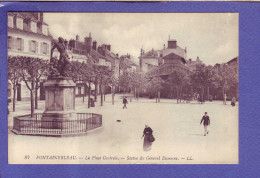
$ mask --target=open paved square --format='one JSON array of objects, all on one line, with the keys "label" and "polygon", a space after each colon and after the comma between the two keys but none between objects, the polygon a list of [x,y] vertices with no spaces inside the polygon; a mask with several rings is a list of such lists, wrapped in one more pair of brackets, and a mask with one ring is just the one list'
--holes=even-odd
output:
[{"label": "open paved square", "polygon": [[[154,99],[143,99],[128,101],[127,109],[123,109],[122,95],[115,95],[115,105],[111,105],[111,95],[107,95],[106,100],[102,108],[97,101],[95,108],[87,108],[87,101],[83,105],[82,98],[76,98],[76,112],[87,112],[103,114],[103,127],[90,132],[86,135],[77,137],[65,137],[59,138],[53,137],[31,136],[16,135],[9,130],[12,125],[12,117],[15,113],[11,113],[9,119],[8,149],[9,153],[9,163],[33,163],[50,164],[54,163],[83,164],[90,164],[145,163],[156,163],[161,164],[165,163],[174,164],[189,163],[187,164],[200,163],[238,163],[238,106],[232,107],[229,102],[226,106],[221,101],[207,102],[201,105],[195,101],[188,103],[177,104],[176,100],[162,99],[160,103],[156,103]],[[150,152],[143,152],[143,143],[142,134],[145,124],[147,124],[154,130],[155,143],[154,141]],[[208,135],[204,137],[204,129],[200,122],[204,112],[208,112],[211,122]],[[44,159],[44,156],[55,156],[75,156],[73,160],[62,160]],[[22,109],[30,102],[24,104],[18,103],[16,114],[30,112]],[[40,101],[40,109],[36,112],[43,112],[44,103]],[[30,155],[30,159],[24,159],[26,155]],[[140,160],[141,157],[145,158]]]}]

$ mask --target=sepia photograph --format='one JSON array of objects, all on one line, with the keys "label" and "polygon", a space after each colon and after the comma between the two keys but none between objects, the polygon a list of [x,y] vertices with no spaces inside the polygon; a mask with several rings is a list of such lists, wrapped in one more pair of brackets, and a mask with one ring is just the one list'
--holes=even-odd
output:
[{"label": "sepia photograph", "polygon": [[14,164],[239,164],[239,13],[102,13],[22,12],[7,12],[7,98],[8,106],[8,164]]}]

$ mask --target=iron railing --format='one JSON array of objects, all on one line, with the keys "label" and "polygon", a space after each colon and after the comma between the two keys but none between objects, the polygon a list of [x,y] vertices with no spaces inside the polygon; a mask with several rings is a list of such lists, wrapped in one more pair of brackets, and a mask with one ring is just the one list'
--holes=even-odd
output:
[{"label": "iron railing", "polygon": [[86,133],[86,132],[91,130],[102,126],[102,115],[91,113],[77,113],[77,118],[69,120],[57,120],[53,119],[47,120],[46,119],[42,120],[42,114],[36,113],[37,114],[33,114],[14,117],[13,124],[13,129],[12,131],[17,134],[41,135],[54,135],[75,134]]}]

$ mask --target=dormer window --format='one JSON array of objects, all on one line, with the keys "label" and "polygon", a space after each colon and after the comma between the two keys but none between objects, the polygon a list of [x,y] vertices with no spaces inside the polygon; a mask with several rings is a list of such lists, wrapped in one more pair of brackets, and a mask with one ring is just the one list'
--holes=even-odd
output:
[{"label": "dormer window", "polygon": [[8,27],[9,27],[13,28],[13,24],[14,24],[13,20],[13,16],[10,16],[9,14],[8,19]]},{"label": "dormer window", "polygon": [[16,21],[17,25],[17,28],[23,30],[23,19],[21,18],[17,18],[17,23]]},{"label": "dormer window", "polygon": [[31,21],[31,31],[35,33],[37,32],[37,27],[36,22]]}]

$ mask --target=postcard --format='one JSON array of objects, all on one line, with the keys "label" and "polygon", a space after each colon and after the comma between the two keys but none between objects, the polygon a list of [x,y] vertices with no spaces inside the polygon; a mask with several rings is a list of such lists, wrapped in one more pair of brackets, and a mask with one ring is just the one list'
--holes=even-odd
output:
[{"label": "postcard", "polygon": [[239,95],[238,91],[239,79],[239,13],[109,13],[33,12],[10,11],[7,15],[7,36],[8,118],[8,164],[15,164],[239,164]]}]

